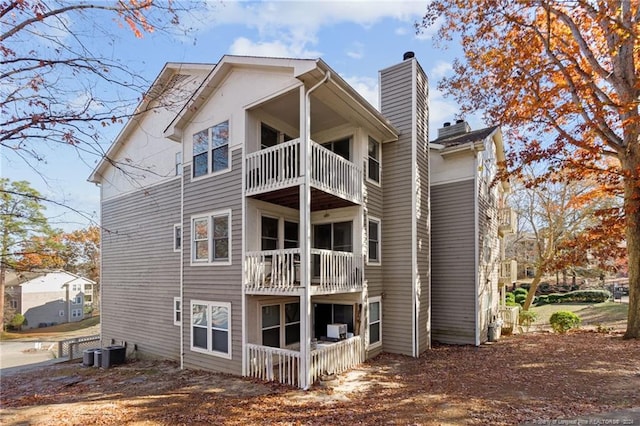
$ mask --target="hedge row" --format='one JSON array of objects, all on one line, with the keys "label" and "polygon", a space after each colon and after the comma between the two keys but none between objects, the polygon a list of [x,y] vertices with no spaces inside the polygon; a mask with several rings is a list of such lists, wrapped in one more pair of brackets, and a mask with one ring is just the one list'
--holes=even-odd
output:
[{"label": "hedge row", "polygon": [[554,293],[547,295],[541,295],[536,298],[536,305],[559,303],[601,303],[607,301],[611,297],[611,293],[606,290],[578,290],[566,293]]}]

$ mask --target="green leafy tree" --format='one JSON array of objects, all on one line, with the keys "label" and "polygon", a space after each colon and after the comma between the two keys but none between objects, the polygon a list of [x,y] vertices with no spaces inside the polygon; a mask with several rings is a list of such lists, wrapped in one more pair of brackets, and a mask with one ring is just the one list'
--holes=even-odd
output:
[{"label": "green leafy tree", "polygon": [[[22,181],[12,182],[5,178],[0,178],[0,227],[1,231],[0,240],[0,294],[5,295],[5,279],[7,270],[16,268],[19,260],[25,256],[24,248],[28,246],[30,239],[34,237],[44,237],[51,235],[52,231],[44,214],[45,208],[40,201],[42,196],[30,186],[28,182]],[[4,297],[0,297],[0,318],[4,318]]]}]

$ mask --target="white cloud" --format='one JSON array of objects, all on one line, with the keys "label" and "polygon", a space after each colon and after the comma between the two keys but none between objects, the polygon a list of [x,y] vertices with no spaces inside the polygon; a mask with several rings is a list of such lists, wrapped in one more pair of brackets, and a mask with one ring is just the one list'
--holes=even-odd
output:
[{"label": "white cloud", "polygon": [[[180,18],[183,26],[192,28],[197,31],[211,30],[223,25],[241,25],[258,31],[258,40],[252,42],[244,38],[236,39],[231,47],[237,52],[248,53],[246,49],[255,48],[251,53],[255,55],[265,52],[275,52],[280,55],[314,57],[320,55],[306,47],[318,44],[317,33],[323,27],[347,23],[368,27],[384,19],[390,19],[412,25],[414,21],[420,18],[425,10],[425,4],[421,1],[352,1],[278,1],[253,3],[245,2],[207,2],[208,10],[203,13],[185,15]],[[347,53],[352,57],[358,58],[363,53],[358,49],[352,49]]]},{"label": "white cloud", "polygon": [[362,43],[358,42],[354,42],[349,50],[347,50],[346,55],[354,59],[359,59],[363,58],[364,54],[364,46]]},{"label": "white cloud", "polygon": [[430,88],[429,99],[429,117],[430,139],[435,139],[437,136],[437,129],[441,127],[444,122],[453,122],[457,113],[459,113],[459,108],[456,102],[445,99],[442,93],[436,89]]},{"label": "white cloud", "polygon": [[303,45],[286,44],[281,41],[274,41],[270,42],[262,41],[255,42],[243,37],[241,37],[234,40],[229,49],[229,53],[233,55],[252,55],[257,56],[284,57],[286,58],[293,57],[316,58],[322,55],[320,52],[304,49]]},{"label": "white cloud", "polygon": [[395,33],[396,35],[403,36],[407,34],[408,32],[408,31],[407,27],[398,27],[397,29],[396,27]]},{"label": "white cloud", "polygon": [[449,72],[453,70],[452,63],[443,61],[438,61],[435,66],[430,69],[429,75],[430,79],[436,79],[441,78],[448,74]]},{"label": "white cloud", "polygon": [[362,96],[370,103],[376,108],[379,109],[378,85],[378,81],[376,78],[356,76],[348,77],[343,77],[346,82],[350,85]]}]

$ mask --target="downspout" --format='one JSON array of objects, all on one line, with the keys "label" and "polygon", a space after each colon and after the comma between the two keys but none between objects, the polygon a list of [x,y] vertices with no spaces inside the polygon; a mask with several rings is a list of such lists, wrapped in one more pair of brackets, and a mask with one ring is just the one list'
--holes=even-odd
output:
[{"label": "downspout", "polygon": [[[181,237],[180,246],[179,258],[180,268],[179,288],[180,306],[181,309],[180,314],[180,324],[179,328],[180,338],[180,369],[184,369],[184,327],[185,313],[186,311],[184,301],[184,242],[185,229],[184,224],[184,168],[181,164],[182,170],[180,181],[181,190],[180,211],[180,239]],[[184,144],[181,142],[182,157],[184,163]]]},{"label": "downspout", "polygon": [[301,89],[302,110],[300,116],[300,134],[303,139],[301,143],[301,156],[304,160],[303,175],[303,182],[300,194],[300,215],[301,229],[304,233],[301,243],[301,270],[304,292],[304,301],[301,300],[302,317],[304,318],[304,327],[301,331],[301,356],[303,367],[301,371],[300,386],[306,390],[310,385],[310,366],[311,362],[310,345],[311,334],[310,319],[311,304],[310,299],[310,196],[311,141],[310,122],[310,94],[330,79],[330,72],[326,71],[323,79],[304,93],[304,85]]}]

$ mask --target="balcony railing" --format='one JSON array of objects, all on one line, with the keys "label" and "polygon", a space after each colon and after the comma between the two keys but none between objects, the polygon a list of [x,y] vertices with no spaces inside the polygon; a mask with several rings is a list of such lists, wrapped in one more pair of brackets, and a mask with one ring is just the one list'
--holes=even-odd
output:
[{"label": "balcony railing", "polygon": [[312,141],[311,182],[313,186],[326,192],[334,193],[342,198],[358,203],[362,203],[362,172],[358,166]]},{"label": "balcony railing", "polygon": [[505,260],[500,263],[500,272],[499,279],[501,283],[506,284],[510,284],[516,282],[517,278],[517,261],[513,260]]},{"label": "balcony railing", "polygon": [[[251,153],[246,156],[246,195],[253,195],[272,191],[297,185],[302,182],[300,140],[296,139]],[[311,185],[319,189],[355,203],[362,203],[362,181],[363,177],[361,169],[353,163],[330,151],[315,142],[311,142],[311,168],[310,173]]]},{"label": "balcony railing", "polygon": [[[246,348],[248,361],[247,368],[247,376],[267,381],[274,381],[285,384],[301,387],[302,381],[300,376],[301,372],[301,354],[297,351],[270,347],[247,343]],[[334,343],[319,343],[316,348],[311,350],[310,381],[311,385],[325,374],[339,374],[362,363],[364,359],[363,341],[360,336],[354,336],[345,340]]]},{"label": "balcony railing", "polygon": [[300,144],[299,139],[296,139],[270,147],[251,153],[246,156],[246,168],[247,172],[246,181],[246,191],[248,195],[271,191],[299,184],[301,179],[300,164]]},{"label": "balcony railing", "polygon": [[[300,269],[300,248],[247,252],[245,258],[245,288],[247,292],[271,293],[275,294],[299,289],[301,284]],[[312,269],[311,292],[317,294],[335,293],[361,290],[363,282],[362,270],[360,267],[361,257],[349,252],[315,249],[311,249]]]},{"label": "balcony railing", "polygon": [[516,233],[517,229],[517,218],[516,214],[514,210],[508,207],[504,208],[500,208],[498,211],[498,227],[499,233],[503,236],[507,234]]}]

